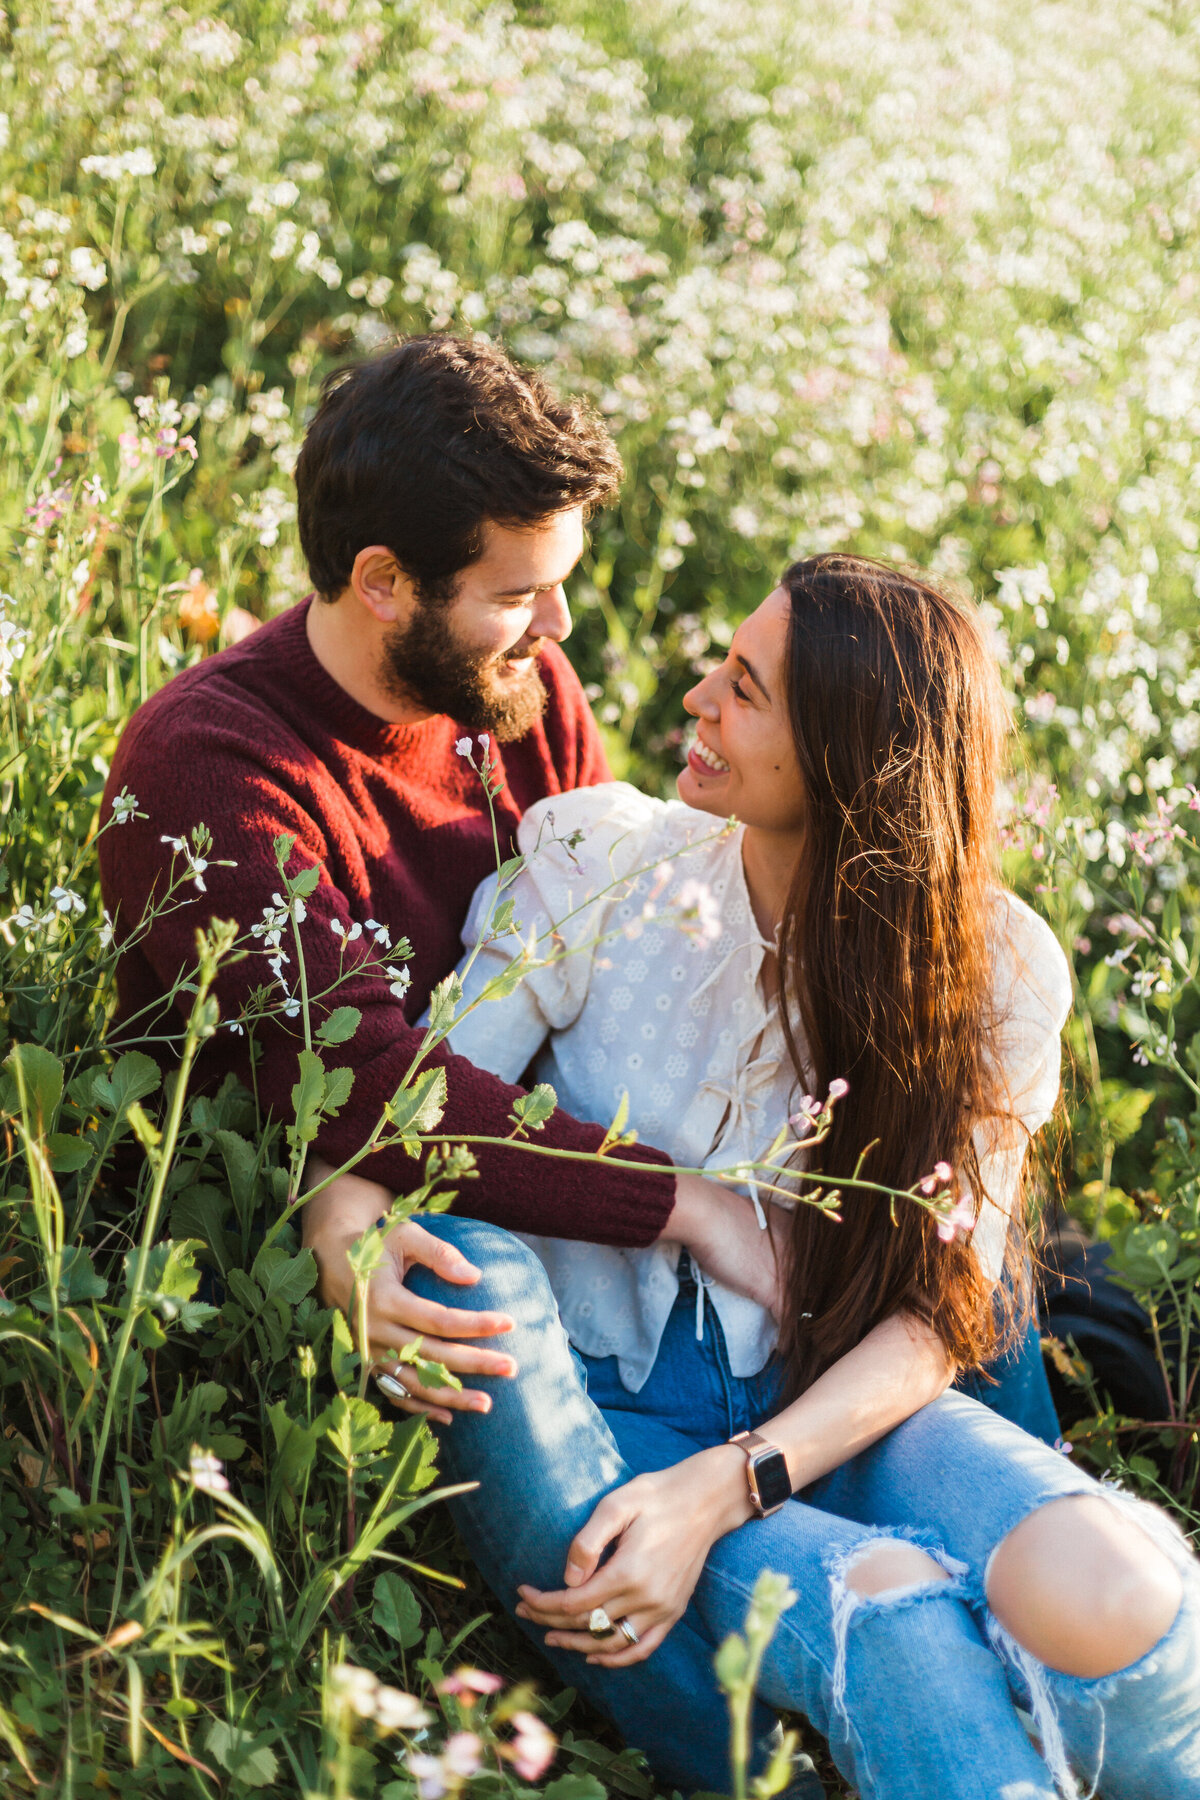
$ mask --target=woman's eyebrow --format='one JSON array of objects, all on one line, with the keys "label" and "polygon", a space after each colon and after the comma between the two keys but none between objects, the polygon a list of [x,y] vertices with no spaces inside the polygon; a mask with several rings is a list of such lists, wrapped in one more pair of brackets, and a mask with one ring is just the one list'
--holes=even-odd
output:
[{"label": "woman's eyebrow", "polygon": [[754,683],[768,703],[771,703],[771,696],[764,683],[752,664],[739,652],[735,652],[736,659],[740,662],[746,673]]}]

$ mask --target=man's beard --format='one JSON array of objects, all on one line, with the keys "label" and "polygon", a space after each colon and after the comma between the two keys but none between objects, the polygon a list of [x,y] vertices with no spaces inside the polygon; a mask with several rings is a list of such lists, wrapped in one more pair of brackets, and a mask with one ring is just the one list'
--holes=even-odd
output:
[{"label": "man's beard", "polygon": [[[403,701],[414,701],[434,713],[447,714],[459,724],[488,732],[501,744],[522,738],[543,715],[548,695],[535,660],[521,677],[501,673],[513,658],[513,650],[499,656],[470,651],[457,639],[450,625],[450,607],[444,602],[419,605],[408,622],[395,625],[385,638],[382,677],[387,691]],[[536,644],[524,641],[513,649],[532,656]]]}]

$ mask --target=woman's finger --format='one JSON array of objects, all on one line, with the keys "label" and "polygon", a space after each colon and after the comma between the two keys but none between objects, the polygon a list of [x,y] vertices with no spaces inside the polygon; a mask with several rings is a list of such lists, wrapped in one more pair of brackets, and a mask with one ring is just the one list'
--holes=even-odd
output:
[{"label": "woman's finger", "polygon": [[622,1636],[621,1647],[610,1651],[604,1647],[594,1643],[586,1659],[590,1664],[607,1668],[624,1668],[638,1663],[649,1657],[665,1639],[676,1620],[673,1618],[650,1626],[645,1630],[640,1632],[638,1645],[630,1645]]},{"label": "woman's finger", "polygon": [[626,1581],[620,1573],[610,1578],[607,1564],[598,1578],[589,1583],[586,1591],[568,1589],[555,1593],[540,1593],[528,1587],[518,1588],[520,1603],[516,1609],[519,1615],[549,1628],[578,1629],[596,1607],[602,1607],[613,1619],[637,1608],[653,1610],[653,1603],[645,1591],[645,1584]]},{"label": "woman's finger", "polygon": [[608,1546],[626,1527],[636,1512],[636,1503],[629,1498],[630,1483],[604,1497],[569,1546],[564,1573],[564,1584],[570,1589],[589,1581],[600,1565],[601,1558]]}]

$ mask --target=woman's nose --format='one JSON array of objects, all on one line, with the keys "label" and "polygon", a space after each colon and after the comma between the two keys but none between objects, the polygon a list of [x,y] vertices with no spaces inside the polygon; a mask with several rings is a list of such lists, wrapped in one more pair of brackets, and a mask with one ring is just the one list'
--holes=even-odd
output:
[{"label": "woman's nose", "polygon": [[572,628],[572,621],[563,586],[560,584],[554,588],[541,591],[537,596],[528,631],[529,636],[535,638],[545,637],[557,642],[563,642],[569,635]]},{"label": "woman's nose", "polygon": [[683,696],[683,707],[691,716],[715,719],[719,713],[719,708],[710,679],[706,677]]}]

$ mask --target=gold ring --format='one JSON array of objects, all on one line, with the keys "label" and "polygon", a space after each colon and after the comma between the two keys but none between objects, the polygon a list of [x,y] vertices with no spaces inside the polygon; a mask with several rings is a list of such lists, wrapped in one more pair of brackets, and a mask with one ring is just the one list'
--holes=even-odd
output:
[{"label": "gold ring", "polygon": [[602,1639],[611,1636],[616,1629],[611,1619],[603,1607],[598,1606],[593,1608],[589,1616],[587,1628],[589,1635],[597,1639]]}]

